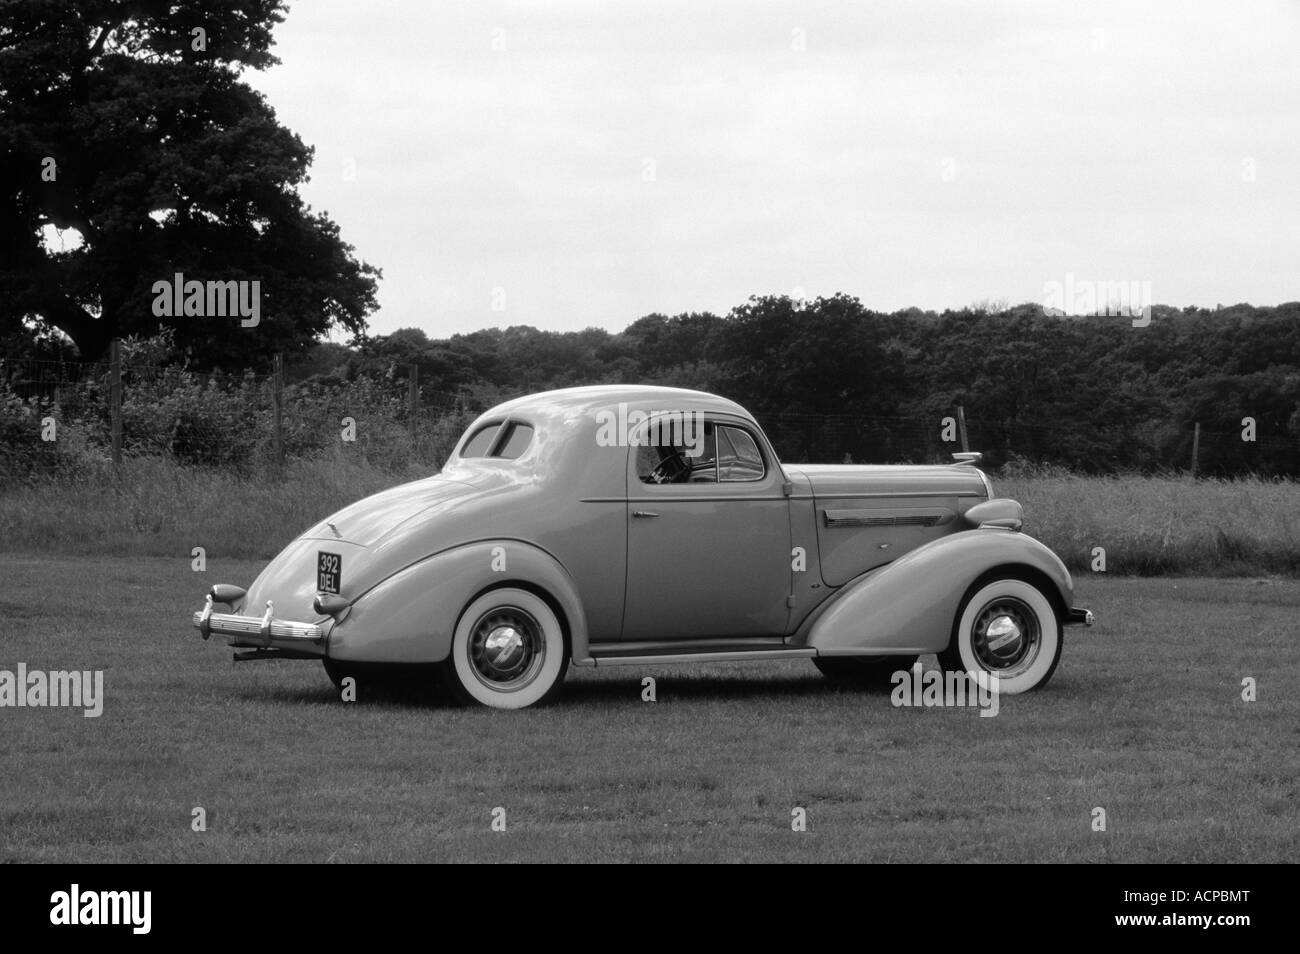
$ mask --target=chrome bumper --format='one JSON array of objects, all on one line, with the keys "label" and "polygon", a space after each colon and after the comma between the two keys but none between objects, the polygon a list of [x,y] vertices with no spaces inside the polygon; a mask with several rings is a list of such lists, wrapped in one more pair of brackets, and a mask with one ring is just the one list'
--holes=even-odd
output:
[{"label": "chrome bumper", "polygon": [[1087,627],[1093,626],[1095,621],[1094,614],[1089,610],[1078,607],[1073,607],[1069,611],[1066,621],[1066,625],[1075,624],[1081,624]]},{"label": "chrome bumper", "polygon": [[212,635],[225,636],[232,647],[290,650],[296,655],[324,657],[325,653],[325,632],[322,625],[274,618],[272,601],[267,601],[265,614],[261,617],[213,612],[213,598],[209,595],[203,610],[194,614],[193,623],[205,641]]}]

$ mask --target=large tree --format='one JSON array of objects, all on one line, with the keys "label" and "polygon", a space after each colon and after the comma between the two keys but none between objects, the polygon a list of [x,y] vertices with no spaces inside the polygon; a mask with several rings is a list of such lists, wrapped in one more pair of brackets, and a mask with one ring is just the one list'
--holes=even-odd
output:
[{"label": "large tree", "polygon": [[[239,79],[243,70],[273,65],[271,30],[285,14],[281,0],[209,0],[184,4],[148,0],[0,0],[0,311],[0,335],[54,327],[69,336],[85,359],[98,358],[113,337],[153,332],[167,324],[200,365],[262,363],[273,351],[300,349],[333,327],[361,335],[376,304],[377,269],[357,260],[333,221],[304,204],[296,190],[305,179],[314,151],[280,123],[263,97]],[[157,317],[152,285],[177,273],[199,281],[260,281],[261,324],[244,328],[237,318]]]}]

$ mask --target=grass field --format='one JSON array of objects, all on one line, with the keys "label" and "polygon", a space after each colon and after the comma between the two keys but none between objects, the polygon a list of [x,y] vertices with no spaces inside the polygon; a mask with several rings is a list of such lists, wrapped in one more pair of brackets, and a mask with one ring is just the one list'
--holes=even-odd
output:
[{"label": "grass field", "polygon": [[[169,460],[129,459],[116,479],[108,469],[99,477],[0,486],[0,552],[86,555],[177,556],[201,545],[210,557],[268,558],[320,518],[382,488],[425,475],[421,469],[389,474],[340,451],[334,459],[291,463],[280,479],[241,480],[217,470],[182,467]],[[1133,476],[1089,477],[1046,475],[995,480],[995,493],[1022,501],[1026,511],[1026,531],[1055,550],[1072,570],[1089,570],[1095,547],[1105,548],[1108,574],[1122,575],[1194,574],[1216,576],[1275,574],[1300,575],[1300,483],[1294,481],[1226,480]]]},{"label": "grass field", "polygon": [[[246,582],[260,568],[256,562],[212,559],[206,574],[191,573],[187,555],[169,559],[6,555],[0,558],[0,669],[104,669],[106,702],[98,720],[69,709],[0,708],[0,861],[575,861],[580,860],[1293,862],[1300,854],[1300,656],[1297,652],[1300,581],[1080,578],[1078,601],[1100,615],[1093,631],[1069,630],[1062,665],[1045,692],[1003,699],[997,718],[979,718],[975,709],[894,709],[887,693],[828,689],[808,662],[571,672],[563,697],[550,707],[514,713],[448,707],[414,692],[340,702],[317,663],[232,663],[224,646],[201,642],[186,621],[211,581]],[[658,678],[658,703],[640,701],[644,675]],[[1258,702],[1241,700],[1241,679],[1258,679]],[[791,831],[791,808],[807,809],[807,832]],[[1107,832],[1090,830],[1095,806],[1107,810]],[[207,811],[207,832],[190,830],[195,806]],[[505,808],[506,832],[490,830],[495,807]]]}]

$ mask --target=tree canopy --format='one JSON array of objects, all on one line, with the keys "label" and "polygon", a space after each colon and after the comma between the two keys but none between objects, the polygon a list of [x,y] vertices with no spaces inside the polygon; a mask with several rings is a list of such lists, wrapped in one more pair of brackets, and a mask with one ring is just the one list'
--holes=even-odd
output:
[{"label": "tree canopy", "polygon": [[[0,3],[0,171],[6,194],[0,205],[0,335],[30,339],[54,328],[70,337],[84,359],[98,358],[113,337],[151,334],[169,325],[177,342],[203,363],[243,366],[263,364],[274,351],[304,351],[316,337],[336,327],[360,336],[375,305],[378,270],[356,259],[332,220],[304,204],[296,189],[305,180],[314,151],[281,124],[265,99],[240,79],[241,71],[274,65],[271,33],[286,10],[281,0],[216,0],[184,6],[156,0],[12,0]],[[187,280],[259,283],[261,321],[253,328],[236,319],[155,315],[155,283],[178,273]]]},{"label": "tree canopy", "polygon": [[[875,312],[843,294],[801,303],[784,296],[753,297],[727,314],[648,315],[616,334],[604,331],[550,332],[519,326],[435,339],[414,328],[371,339],[361,349],[333,351],[334,375],[403,375],[405,366],[416,365],[423,388],[471,394],[483,405],[503,395],[583,384],[643,382],[706,389],[740,401],[772,429],[781,420],[781,442],[794,460],[800,453],[878,461],[915,459],[922,447],[939,454],[939,422],[962,405],[970,424],[971,443],[996,465],[1015,459],[1054,462],[1082,471],[1184,468],[1190,463],[1194,422],[1202,426],[1199,461],[1205,473],[1300,473],[1300,302],[1271,307],[1237,305],[1215,310],[1155,306],[1149,326],[1137,327],[1125,316],[1051,316],[1039,304],[932,311]],[[1242,440],[1243,418],[1253,418],[1255,441]],[[835,429],[821,440],[811,431],[828,425]]]}]

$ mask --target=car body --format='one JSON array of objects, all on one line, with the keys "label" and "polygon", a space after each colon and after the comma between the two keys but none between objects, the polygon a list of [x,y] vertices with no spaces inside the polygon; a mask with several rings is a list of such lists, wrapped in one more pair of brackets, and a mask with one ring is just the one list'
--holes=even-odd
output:
[{"label": "car body", "polygon": [[241,658],[320,658],[336,683],[373,665],[433,664],[458,697],[513,709],[551,697],[568,666],[651,665],[670,662],[808,658],[834,680],[869,681],[934,652],[946,668],[999,675],[1002,692],[1021,692],[1046,683],[1060,658],[1063,625],[1091,621],[1091,613],[1073,607],[1072,578],[1057,555],[1021,531],[1021,507],[996,497],[974,454],[950,465],[896,466],[782,464],[753,417],[736,403],[705,392],[649,386],[596,386],[545,392],[502,403],[471,423],[439,474],[365,498],[313,526],[286,547],[247,588],[216,585],[193,622],[204,636],[223,635]]}]

